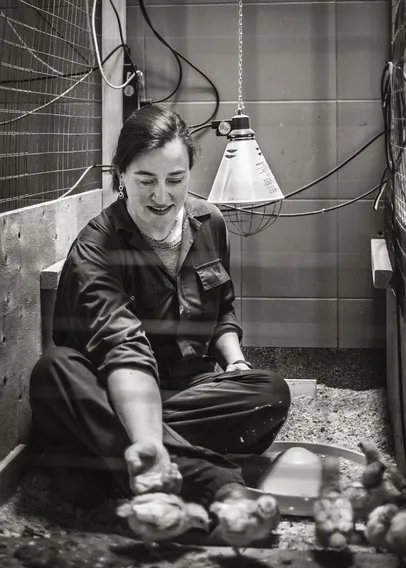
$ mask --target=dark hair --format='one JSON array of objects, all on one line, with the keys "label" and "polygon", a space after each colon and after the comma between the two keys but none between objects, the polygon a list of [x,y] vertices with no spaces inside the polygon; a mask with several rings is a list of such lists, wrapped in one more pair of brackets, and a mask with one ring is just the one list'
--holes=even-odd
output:
[{"label": "dark hair", "polygon": [[179,114],[162,105],[152,104],[143,107],[131,114],[123,125],[119,135],[115,152],[112,162],[112,183],[113,191],[118,191],[119,181],[119,174],[125,171],[129,164],[140,154],[162,147],[167,143],[178,138],[182,140],[187,149],[189,157],[189,168],[193,167],[197,151],[197,143],[192,137],[186,123]]}]

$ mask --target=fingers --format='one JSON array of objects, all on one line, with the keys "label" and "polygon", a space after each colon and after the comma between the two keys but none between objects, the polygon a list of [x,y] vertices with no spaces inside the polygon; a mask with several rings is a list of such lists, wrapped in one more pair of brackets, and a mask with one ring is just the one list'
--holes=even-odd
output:
[{"label": "fingers", "polygon": [[169,464],[162,469],[151,471],[139,475],[131,476],[130,474],[130,483],[132,491],[137,495],[140,494],[155,492],[162,492],[170,494],[176,494],[180,493],[182,486],[182,477],[176,464]]},{"label": "fingers", "polygon": [[125,459],[127,463],[127,468],[129,472],[130,475],[136,475],[140,472],[142,468],[142,464],[141,460],[138,455],[134,453],[129,456],[125,455]]},{"label": "fingers", "polygon": [[226,371],[224,372],[232,372],[240,370],[250,370],[250,367],[242,363],[239,363],[235,364],[230,364],[226,367]]},{"label": "fingers", "polygon": [[135,495],[147,493],[158,492],[162,491],[161,473],[153,472],[146,472],[146,473],[134,476],[130,476],[130,484],[131,488]]},{"label": "fingers", "polygon": [[142,444],[136,443],[127,448],[124,455],[130,475],[136,475],[145,470],[151,467],[156,459],[157,453],[157,448],[152,444],[144,443]]},{"label": "fingers", "polygon": [[149,492],[162,492],[176,494],[180,492],[182,485],[182,477],[176,464],[170,463],[170,459],[168,454],[164,447],[160,448],[154,443],[145,442],[143,443],[137,443],[127,448],[124,454],[130,479],[130,484],[132,491],[136,494],[141,494]]},{"label": "fingers", "polygon": [[162,480],[162,491],[169,493],[176,494],[180,493],[182,486],[182,482],[183,480],[178,468],[177,464],[172,463],[163,469],[161,480]]}]

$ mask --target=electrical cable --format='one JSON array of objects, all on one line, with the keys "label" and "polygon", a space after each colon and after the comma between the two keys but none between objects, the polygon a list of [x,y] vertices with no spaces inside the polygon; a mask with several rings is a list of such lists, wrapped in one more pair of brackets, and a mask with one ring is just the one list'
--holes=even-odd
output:
[{"label": "electrical cable", "polygon": [[75,88],[89,76],[93,73],[93,70],[90,70],[78,81],[72,85],[67,89],[63,92],[55,97],[50,101],[23,114],[8,120],[0,122],[0,126],[7,125],[22,119],[35,113],[49,106],[58,100],[66,95]]},{"label": "electrical cable", "polygon": [[[0,81],[0,85],[21,83],[30,82],[42,81],[44,80],[69,78],[81,76],[86,74],[90,71],[97,71],[100,67],[97,65],[82,71],[60,75],[47,75],[39,77],[20,79],[12,79],[4,81]],[[102,64],[104,64],[117,50],[122,48],[121,44],[117,46],[103,59]]]},{"label": "electrical cable", "polygon": [[159,100],[153,101],[153,103],[161,103],[166,101],[172,97],[178,90],[182,82],[183,78],[183,70],[181,61],[178,54],[169,44],[157,31],[153,25],[146,10],[146,8],[143,0],[139,0],[139,4],[142,15],[153,33],[161,43],[162,43],[170,50],[174,57],[177,63],[178,67],[178,79],[177,83],[175,87],[169,95]]},{"label": "electrical cable", "polygon": [[[252,209],[268,206],[270,203],[265,203],[255,206],[250,206],[249,210],[242,207],[224,206],[227,209],[239,211],[240,213],[248,212],[253,215],[259,215],[265,217],[301,217],[324,213],[339,209],[343,207],[354,203],[370,195],[376,191],[382,192],[382,188],[388,178],[385,177],[387,171],[386,168],[379,184],[366,192],[352,199],[331,207],[321,209],[307,212],[289,214],[258,212]],[[313,182],[287,195],[286,198],[303,191],[325,179],[343,167],[356,157],[372,143],[385,133],[382,131],[365,144],[358,150],[332,170],[328,172]],[[60,199],[72,192],[92,168],[97,166],[93,165],[88,167],[78,180],[70,190],[57,199]],[[207,200],[207,198],[189,189],[188,193],[202,200]],[[190,133],[193,134],[203,129],[211,127],[211,124],[205,124],[197,128]],[[108,168],[110,166],[102,166]]]},{"label": "electrical cable", "polygon": [[133,61],[131,57],[131,55],[128,46],[125,41],[121,22],[119,14],[113,1],[114,0],[109,0],[112,8],[115,14],[116,19],[119,31],[119,32],[121,43],[128,58],[132,67],[134,73],[136,76],[138,70]]},{"label": "electrical cable", "polygon": [[[67,94],[94,72],[99,69],[99,65],[85,72],[81,79],[72,85],[62,93],[53,98],[52,100],[23,114],[8,120],[0,122],[0,126],[6,125],[15,122],[33,114],[49,106]],[[102,63],[106,62],[117,50],[123,46],[119,45],[108,54]]]},{"label": "electrical cable", "polygon": [[[354,153],[334,168],[322,176],[306,185],[286,195],[285,199],[290,198],[314,186],[335,173],[354,159],[364,150],[385,133],[385,130],[382,130]],[[327,212],[355,202],[371,194],[377,190],[381,190],[385,180],[382,178],[380,183],[372,189],[353,200],[351,200],[339,205],[312,212],[293,214],[279,214],[278,216],[286,217],[295,216],[302,216],[311,214],[315,214]],[[249,212],[255,214],[255,209],[263,208],[268,205],[273,205],[274,202],[270,202],[249,206]],[[230,209],[242,212],[248,212],[247,209],[241,208],[230,207]],[[191,132],[193,134],[201,129],[211,126],[209,125],[205,125]],[[202,199],[207,199],[203,196],[196,193],[190,192],[193,195]],[[261,212],[256,214],[266,216],[277,216],[274,214],[269,214]]]},{"label": "electrical cable", "polygon": [[374,142],[384,134],[386,130],[382,130],[371,139],[358,150],[349,157],[342,162],[337,166],[319,178],[308,184],[286,195],[284,199],[290,198],[310,188],[324,180],[335,173],[355,158]]},{"label": "electrical cable", "polygon": [[[382,193],[382,189],[388,178],[385,177],[387,172],[386,167],[380,182],[380,183],[373,188],[362,194],[352,199],[331,207],[321,209],[307,212],[287,214],[280,213],[276,214],[275,213],[257,212],[253,209],[264,207],[273,203],[265,203],[255,206],[250,206],[249,211],[241,207],[238,208],[230,206],[230,207],[225,206],[226,209],[235,210],[242,213],[247,212],[253,215],[259,215],[265,217],[282,217],[286,218],[293,217],[301,217],[324,213],[336,210],[356,202],[370,195],[378,190],[380,192],[374,202],[374,207]],[[285,199],[302,192],[311,187],[335,173],[356,157],[377,139],[385,133],[384,129],[359,149],[336,167],[312,182],[285,196]],[[57,199],[61,199],[71,193],[79,184],[91,169],[98,166],[95,164],[88,167],[75,184],[67,192]],[[211,127],[211,124],[202,124],[191,132],[192,135],[206,128]],[[190,190],[189,189],[188,193],[203,200],[208,198]],[[110,166],[101,166],[108,168]]]},{"label": "electrical cable", "polygon": [[[148,15],[145,7],[144,0],[139,0],[140,7],[143,17],[155,35],[173,54],[178,62],[179,70],[179,75],[178,84],[170,95],[164,99],[155,102],[163,102],[172,96],[176,92],[180,85],[182,80],[182,65],[179,58],[183,59],[209,81],[213,88],[216,94],[216,110],[208,120],[200,124],[190,126],[192,135],[206,128],[211,127],[210,121],[217,112],[219,104],[219,95],[215,86],[205,74],[170,46],[158,32],[154,27]],[[250,214],[270,217],[298,217],[319,214],[335,210],[356,202],[378,190],[379,194],[374,203],[375,205],[383,190],[384,184],[386,181],[386,168],[380,183],[372,189],[355,198],[331,207],[313,211],[293,214],[275,214],[253,211],[253,209],[260,208],[273,203],[256,205],[250,207]],[[292,192],[286,195],[285,199],[290,198],[310,188],[324,180],[338,171],[356,157],[370,145],[381,136],[385,133],[385,129],[376,135],[353,154],[337,166],[319,178]],[[122,45],[128,56],[134,69],[136,69],[125,44],[119,15],[112,1],[113,0],[109,0],[114,11],[117,21]],[[66,196],[74,190],[80,182],[95,165],[88,167],[71,189],[66,192],[62,197]],[[206,199],[205,197],[189,190],[190,194],[201,199]],[[230,209],[242,212],[248,212],[243,208],[228,207]],[[92,16],[94,16],[94,9],[97,0],[94,0],[93,7]],[[94,34],[94,19],[92,18],[92,30]]]},{"label": "electrical cable", "polygon": [[207,120],[197,124],[190,126],[195,129],[200,127],[211,121],[217,114],[218,110],[220,106],[220,97],[218,89],[208,76],[204,72],[199,69],[186,58],[178,53],[179,57],[182,59],[202,76],[206,79],[213,89],[216,101],[214,110],[210,116]]},{"label": "electrical cable", "polygon": [[[251,205],[250,208],[237,207],[224,205],[224,209],[229,209],[233,211],[238,211],[242,213],[248,213],[254,215],[258,215],[264,217],[300,217],[307,216],[324,213],[339,209],[345,206],[349,205],[358,201],[370,195],[376,191],[380,188],[380,183],[373,188],[362,194],[352,199],[337,205],[326,208],[321,209],[307,212],[287,214],[280,214],[261,212],[252,211]],[[189,190],[188,193],[200,199],[207,200],[207,197],[201,195],[195,192]],[[263,207],[268,205],[268,203],[263,203],[262,206]]]},{"label": "electrical cable", "polygon": [[[19,0],[20,3],[30,6],[34,10],[35,10],[38,16],[60,37],[64,40],[64,42],[68,44],[72,49],[74,51],[84,60],[89,67],[90,63],[84,56],[76,47],[72,42],[71,42],[62,34],[59,31],[42,13],[43,11],[50,15],[53,19],[55,15],[49,12],[47,12],[38,8],[32,4],[27,0]],[[87,5],[87,0],[86,3]]]},{"label": "electrical cable", "polygon": [[66,197],[73,192],[80,183],[85,177],[88,173],[88,172],[96,167],[104,167],[103,165],[93,164],[89,166],[88,166],[80,176],[78,179],[70,189],[63,194],[57,198],[56,198],[52,201],[58,201],[63,198]]},{"label": "electrical cable", "polygon": [[4,18],[7,24],[11,29],[25,49],[31,54],[31,56],[37,60],[43,65],[59,76],[63,73],[50,65],[38,56],[33,49],[32,49],[26,44],[24,40],[17,31],[11,22],[8,16],[0,9],[0,16]]},{"label": "electrical cable", "polygon": [[376,196],[373,204],[373,208],[376,212],[378,209],[379,203],[381,198],[383,194],[386,189],[386,184],[390,178],[386,177],[386,176],[388,172],[388,169],[386,165],[382,175],[377,196]]},{"label": "electrical cable", "polygon": [[[315,180],[296,190],[286,195],[285,198],[286,199],[290,198],[298,194],[303,192],[308,189],[323,181],[338,171],[347,164],[354,159],[375,141],[385,134],[385,130],[382,130],[360,148],[354,153],[328,172]],[[262,208],[267,205],[271,205],[275,202],[270,202],[268,203],[264,203],[257,205],[250,206],[250,210]],[[206,127],[208,127],[211,125],[205,125],[191,132],[193,134]],[[376,187],[381,187],[382,181],[381,184]]]},{"label": "electrical cable", "polygon": [[85,168],[84,172],[83,172],[73,186],[59,197],[52,200],[50,201],[58,201],[61,199],[66,197],[73,192],[80,183],[86,176],[91,170],[97,167],[104,168],[108,168],[104,170],[102,169],[102,173],[111,173],[111,167],[110,165],[100,164],[95,163]]},{"label": "electrical cable", "polygon": [[[315,180],[296,190],[286,195],[284,199],[288,199],[310,188],[323,181],[338,171],[354,159],[368,147],[385,133],[385,130],[382,130],[371,139],[354,153],[334,168]],[[253,205],[252,209],[260,208],[267,204],[261,204],[259,205]],[[381,187],[381,184],[376,188]],[[270,205],[274,202],[270,202],[269,205]],[[371,194],[373,191],[371,189]]]},{"label": "electrical cable", "polygon": [[[400,150],[397,161],[394,158],[392,144],[392,119],[393,109],[392,105],[393,89],[393,74],[398,65],[392,63],[396,56],[396,50],[397,46],[396,39],[406,24],[404,14],[404,4],[400,2],[397,8],[394,25],[394,32],[391,44],[391,61],[385,65],[381,79],[381,101],[385,130],[385,146],[386,166],[385,171],[389,173],[388,182],[392,191],[392,210],[390,215],[392,224],[393,253],[391,261],[393,271],[392,288],[395,298],[396,351],[397,375],[401,432],[401,441],[405,446],[406,434],[405,395],[403,382],[404,378],[404,364],[402,354],[402,348],[401,311],[405,319],[404,308],[404,292],[401,285],[404,280],[400,266],[399,253],[402,250],[397,236],[398,224],[396,185],[396,176],[400,162],[404,154],[406,143],[404,128],[401,129],[401,143],[397,146]],[[397,95],[400,97],[401,115],[404,120],[405,109],[404,92],[403,90]],[[404,46],[400,45],[401,55],[400,62],[403,66],[404,62],[403,58]],[[405,80],[405,74],[402,67],[398,67],[403,77],[403,89]],[[388,233],[386,229],[386,240],[388,243]],[[398,24],[401,17],[403,21],[401,25]],[[388,210],[389,198],[386,204]]]},{"label": "electrical cable", "polygon": [[164,102],[173,96],[179,88],[181,84],[183,76],[183,70],[180,58],[201,75],[211,86],[214,92],[216,100],[215,109],[209,118],[203,122],[192,126],[189,128],[197,128],[204,125],[215,117],[218,111],[220,104],[220,96],[217,88],[207,75],[176,50],[170,46],[168,42],[157,32],[150,19],[146,10],[144,0],[139,0],[139,4],[141,12],[146,22],[158,40],[166,46],[173,54],[178,64],[179,70],[179,78],[176,86],[172,93],[163,99],[152,101],[154,103]]},{"label": "electrical cable", "polygon": [[107,78],[104,72],[101,59],[97,37],[96,28],[96,9],[98,0],[93,0],[92,13],[91,21],[92,35],[93,39],[96,58],[101,75],[106,84],[112,88],[117,90],[121,90],[126,86],[136,77],[136,73],[133,73],[123,84],[119,85],[115,85],[110,82]]},{"label": "electrical cable", "polygon": [[[206,128],[210,128],[212,126],[210,122],[209,124],[205,124],[198,127],[191,131],[190,134],[192,135]],[[190,127],[188,128],[192,128],[194,127]]]}]

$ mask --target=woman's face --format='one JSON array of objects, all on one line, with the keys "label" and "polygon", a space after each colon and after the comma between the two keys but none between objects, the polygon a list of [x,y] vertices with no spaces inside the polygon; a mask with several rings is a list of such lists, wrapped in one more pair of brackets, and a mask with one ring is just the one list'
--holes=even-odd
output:
[{"label": "woman's face", "polygon": [[175,139],[162,147],[137,156],[120,176],[127,193],[127,208],[130,215],[137,225],[148,234],[154,230],[158,232],[169,230],[174,226],[176,217],[184,204],[190,180],[189,155],[185,144],[179,139]]}]

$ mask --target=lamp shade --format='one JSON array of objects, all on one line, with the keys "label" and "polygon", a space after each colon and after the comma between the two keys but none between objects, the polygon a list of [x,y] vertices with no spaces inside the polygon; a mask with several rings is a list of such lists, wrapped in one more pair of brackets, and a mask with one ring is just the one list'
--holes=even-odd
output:
[{"label": "lamp shade", "polygon": [[227,145],[214,181],[212,188],[208,197],[208,201],[219,205],[257,204],[283,200],[284,197],[276,180],[259,147],[251,129],[251,136],[247,138],[243,137],[230,140]]}]

